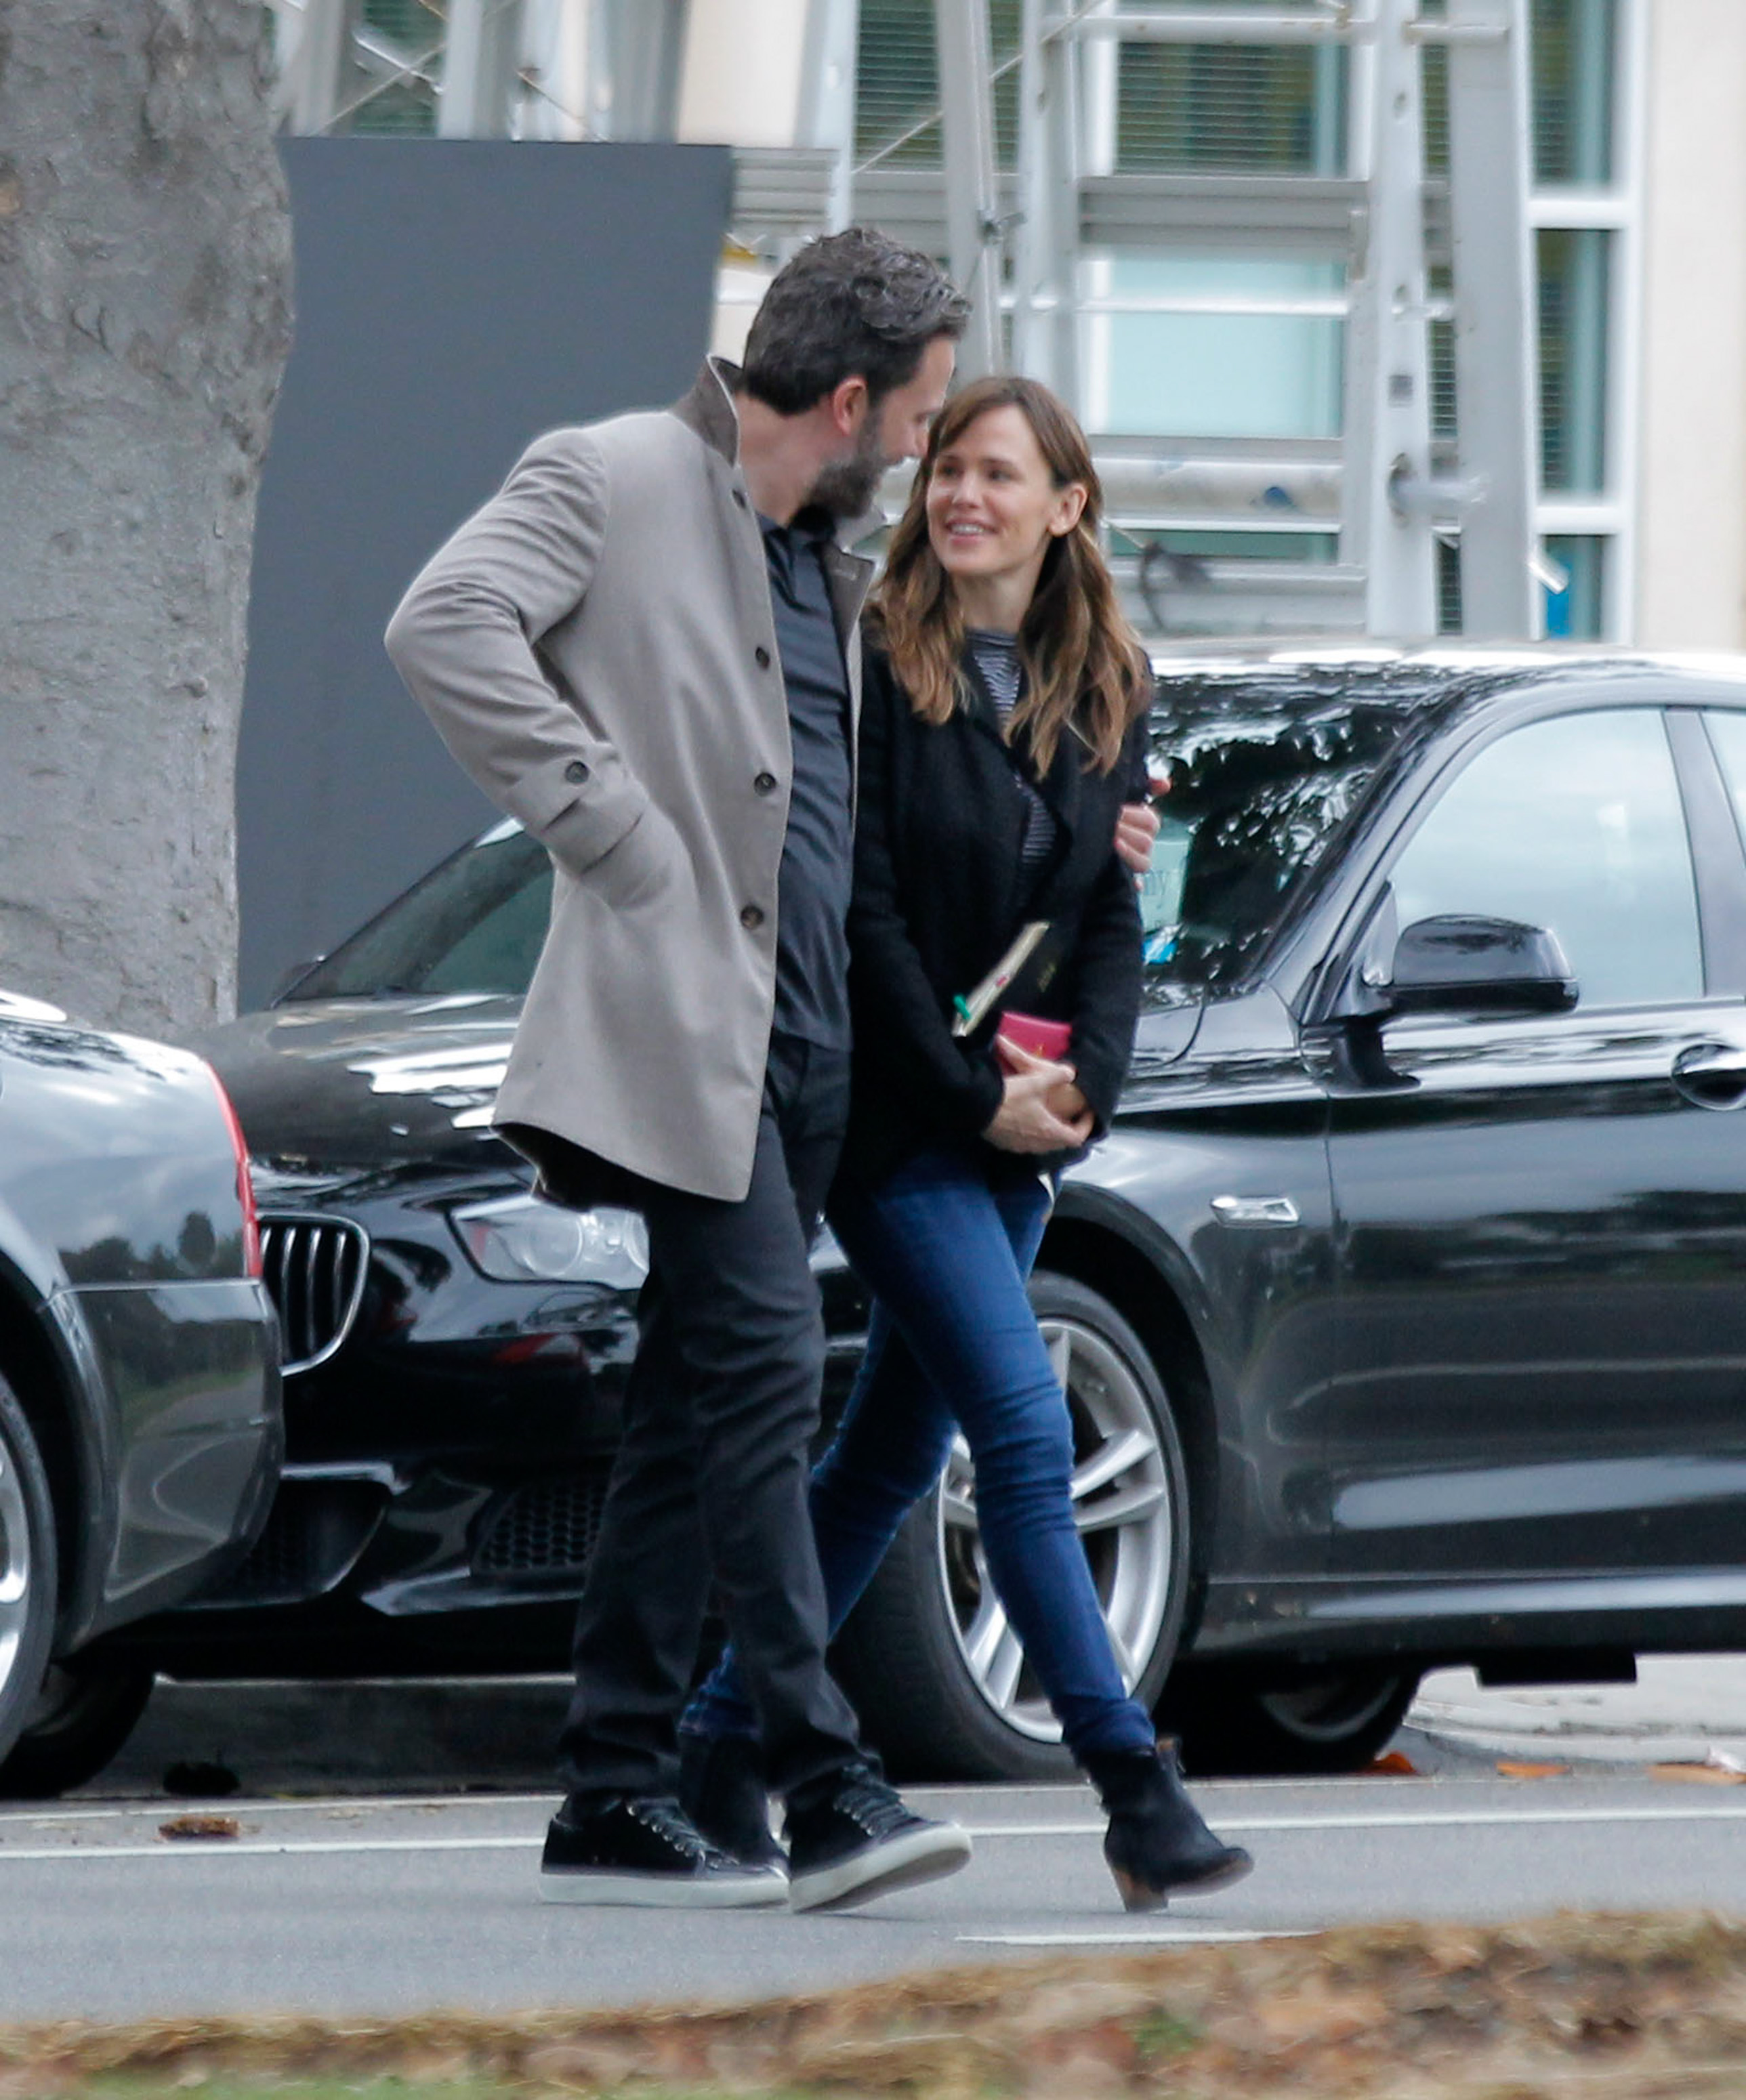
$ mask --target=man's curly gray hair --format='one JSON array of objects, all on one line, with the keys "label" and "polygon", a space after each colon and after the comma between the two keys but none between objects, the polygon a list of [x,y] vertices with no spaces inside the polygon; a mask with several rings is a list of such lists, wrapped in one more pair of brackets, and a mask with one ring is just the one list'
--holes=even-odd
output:
[{"label": "man's curly gray hair", "polygon": [[970,318],[970,306],[932,260],[871,227],[855,227],[812,240],[791,258],[773,279],[749,331],[741,381],[746,392],[783,415],[804,412],[850,377],[864,377],[873,404],[913,377],[930,342],[961,338]]}]

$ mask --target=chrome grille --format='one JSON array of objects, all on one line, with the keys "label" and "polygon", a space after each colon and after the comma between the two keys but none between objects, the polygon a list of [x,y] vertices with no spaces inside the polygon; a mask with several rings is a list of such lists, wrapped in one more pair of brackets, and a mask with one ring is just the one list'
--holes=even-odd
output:
[{"label": "chrome grille", "polygon": [[369,1246],[363,1229],[350,1220],[325,1216],[268,1214],[260,1219],[264,1280],[279,1314],[283,1348],[282,1371],[287,1375],[307,1370],[329,1359],[341,1346],[356,1319],[363,1294]]}]

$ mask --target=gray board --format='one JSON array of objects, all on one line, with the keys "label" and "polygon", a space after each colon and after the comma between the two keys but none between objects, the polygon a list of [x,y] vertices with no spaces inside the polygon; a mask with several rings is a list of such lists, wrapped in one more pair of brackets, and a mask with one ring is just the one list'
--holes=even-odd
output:
[{"label": "gray board", "polygon": [[254,558],[250,646],[237,781],[241,1007],[259,1006],[289,965],[323,951],[493,816],[400,686],[382,649],[382,631],[404,588],[432,549],[497,486],[526,443],[543,430],[673,400],[687,390],[707,346],[717,266],[732,200],[732,157],[725,147],[343,138],[284,139],[297,253],[297,330],[261,491]]}]

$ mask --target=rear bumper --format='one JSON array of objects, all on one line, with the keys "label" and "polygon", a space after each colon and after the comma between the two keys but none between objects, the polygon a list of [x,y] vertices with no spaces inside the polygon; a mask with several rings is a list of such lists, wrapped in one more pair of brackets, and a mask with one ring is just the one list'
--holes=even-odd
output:
[{"label": "rear bumper", "polygon": [[109,1628],[180,1602],[245,1552],[266,1520],[284,1451],[277,1321],[261,1283],[240,1278],[143,1286],[87,1286],[63,1294],[62,1324],[81,1330],[105,1405],[95,1432],[109,1448],[88,1474],[86,1564],[80,1610],[63,1632],[66,1645],[78,1645]]}]

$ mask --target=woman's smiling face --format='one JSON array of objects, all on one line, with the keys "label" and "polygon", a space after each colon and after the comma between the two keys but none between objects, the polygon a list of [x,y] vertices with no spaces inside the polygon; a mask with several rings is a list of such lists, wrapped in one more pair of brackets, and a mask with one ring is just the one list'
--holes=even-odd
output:
[{"label": "woman's smiling face", "polygon": [[1010,404],[988,408],[940,450],[933,464],[926,501],[930,542],[939,561],[955,581],[1022,587],[1028,602],[1050,540],[1072,530],[1084,509],[1087,491],[1077,482],[1057,488],[1028,417],[1021,408]]}]

